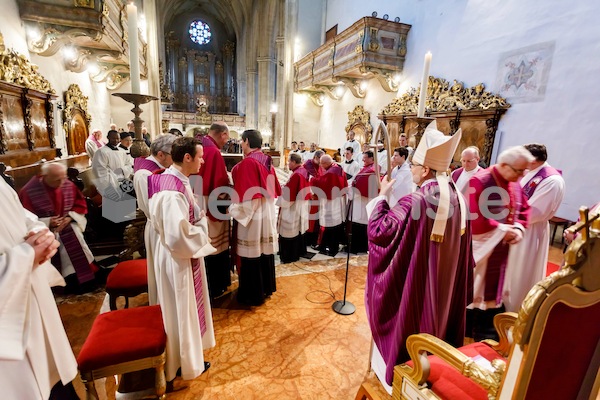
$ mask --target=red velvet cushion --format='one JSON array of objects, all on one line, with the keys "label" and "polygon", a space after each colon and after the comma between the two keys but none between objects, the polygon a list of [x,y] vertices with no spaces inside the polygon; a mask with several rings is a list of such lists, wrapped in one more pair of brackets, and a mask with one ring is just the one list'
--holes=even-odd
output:
[{"label": "red velvet cushion", "polygon": [[163,353],[166,345],[166,335],[163,324],[160,306],[156,305],[113,311],[101,314],[95,319],[91,330],[81,350],[77,359],[80,371],[89,371],[120,363],[159,355]]},{"label": "red velvet cushion", "polygon": [[130,289],[139,287],[142,288],[147,287],[148,283],[147,270],[147,263],[146,259],[138,259],[134,260],[119,262],[116,267],[112,270],[108,276],[106,284],[106,291],[113,291],[123,289]]},{"label": "red velvet cushion", "polygon": [[[442,399],[453,400],[488,400],[487,392],[483,388],[464,376],[459,372],[438,357],[433,355],[428,357],[430,364],[430,375],[428,381],[428,387],[438,396]],[[491,361],[497,358],[502,358],[497,352],[487,345],[482,343],[477,342],[462,347],[458,349],[464,354],[472,358],[479,355],[488,360]],[[412,360],[406,363],[412,366]]]},{"label": "red velvet cushion", "polygon": [[[525,398],[529,400],[542,399],[574,399],[578,397],[585,375],[591,367],[594,355],[600,340],[600,325],[598,316],[600,316],[600,302],[583,308],[572,307],[563,303],[558,303],[553,306],[546,322],[536,361],[533,367],[531,378]],[[589,394],[585,393],[583,397],[587,398]]]}]

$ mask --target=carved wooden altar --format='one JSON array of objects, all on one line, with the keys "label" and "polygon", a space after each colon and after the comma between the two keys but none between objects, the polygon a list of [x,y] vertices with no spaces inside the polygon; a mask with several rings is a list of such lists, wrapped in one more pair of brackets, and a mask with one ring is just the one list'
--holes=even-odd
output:
[{"label": "carved wooden altar", "polygon": [[[454,80],[452,84],[443,79],[430,76],[427,93],[426,108],[426,116],[435,118],[439,130],[447,134],[451,134],[462,128],[462,138],[454,156],[454,161],[459,163],[461,151],[465,148],[473,145],[479,148],[482,161],[489,165],[491,157],[496,133],[500,118],[510,106],[504,98],[486,91],[483,82],[467,89],[462,82]],[[378,117],[386,122],[391,142],[391,148],[397,147],[399,143],[399,135],[403,132],[407,134],[411,146],[416,147],[424,130],[424,125],[420,126],[415,118],[418,104],[419,88],[411,88],[401,96],[395,99],[382,110]]]},{"label": "carved wooden altar", "polygon": [[[355,140],[362,144],[371,142],[372,134],[372,126],[370,123],[370,113],[364,109],[365,108],[361,105],[356,106],[352,112],[348,112],[348,122],[345,128],[347,133],[351,131],[355,132]],[[342,155],[345,150],[346,149],[342,149]]]},{"label": "carved wooden altar", "polygon": [[46,79],[39,74],[37,66],[31,63],[22,55],[11,49],[4,49],[3,39],[0,33],[0,161],[13,168],[36,162],[42,159],[54,159],[56,155],[53,125],[53,105],[51,101],[56,98],[55,93]]},{"label": "carved wooden altar", "polygon": [[67,143],[67,149],[69,155],[79,154],[85,152],[85,142],[89,135],[89,126],[91,119],[87,110],[87,105],[88,97],[84,96],[81,90],[77,84],[71,84],[65,94],[65,106],[63,112],[63,128],[65,132]]}]

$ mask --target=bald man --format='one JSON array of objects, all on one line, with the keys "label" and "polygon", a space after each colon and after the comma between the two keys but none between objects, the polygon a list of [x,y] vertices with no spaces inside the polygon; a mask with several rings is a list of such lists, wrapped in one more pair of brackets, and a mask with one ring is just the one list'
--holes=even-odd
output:
[{"label": "bald man", "polygon": [[83,195],[75,185],[67,179],[67,167],[59,163],[43,163],[41,169],[41,175],[32,177],[30,181],[20,190],[19,197],[24,207],[36,215],[55,235],[61,245],[58,252],[52,259],[52,263],[61,273],[67,283],[67,290],[81,293],[95,288],[94,273],[92,266],[94,257],[83,237],[86,225],[87,204]]},{"label": "bald man", "polygon": [[473,146],[469,146],[462,151],[461,156],[461,161],[462,167],[452,172],[452,180],[455,182],[457,190],[463,193],[463,195],[467,195],[468,184],[471,177],[475,175],[481,168],[478,163],[480,159],[478,147]]}]

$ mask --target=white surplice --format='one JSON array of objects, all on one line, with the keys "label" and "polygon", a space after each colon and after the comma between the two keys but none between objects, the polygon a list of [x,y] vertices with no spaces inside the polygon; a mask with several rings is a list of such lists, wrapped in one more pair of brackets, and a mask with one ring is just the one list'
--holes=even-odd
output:
[{"label": "white surplice", "polygon": [[[146,169],[140,169],[134,173],[133,182],[137,200],[138,207],[142,210],[147,219],[144,231],[144,240],[146,252],[146,259],[154,259],[151,253],[152,249],[150,242],[151,218],[148,202],[148,177],[154,173]],[[157,304],[156,283],[156,279],[154,275],[154,267],[148,262],[148,296],[150,304]],[[152,155],[146,158],[154,162],[162,169],[163,167]]]},{"label": "white surplice", "polygon": [[388,150],[384,149],[380,151],[378,151],[377,158],[377,162],[380,168],[380,173],[383,174],[387,173],[388,163],[387,155],[387,151]]},{"label": "white surplice", "polygon": [[48,262],[33,269],[34,249],[23,241],[29,231],[35,231],[45,227],[36,216],[23,208],[14,190],[7,185],[4,180],[0,180],[0,261],[0,386],[3,399],[47,399],[53,386],[60,380],[64,385],[73,380],[77,374],[77,365],[67,337],[51,290],[52,286],[65,285],[64,281],[55,267]]},{"label": "white surplice", "polygon": [[239,223],[237,231],[237,256],[248,258],[257,258],[263,255],[269,255],[277,253],[278,250],[277,223],[275,203],[274,199],[263,197],[239,203],[234,203],[229,206],[229,214]]},{"label": "white surplice", "polygon": [[[518,312],[522,303],[530,289],[545,276],[548,258],[549,228],[549,219],[553,217],[564,197],[565,185],[564,179],[559,175],[551,175],[541,181],[528,201],[530,206],[529,225],[525,231],[522,241],[510,247],[503,292],[503,301],[507,311]],[[521,179],[520,183],[523,188],[538,172],[541,168],[549,164],[545,164],[531,171]]]},{"label": "white surplice", "polygon": [[92,169],[94,177],[94,183],[98,191],[103,197],[107,197],[117,202],[124,194],[119,187],[119,181],[125,179],[129,179],[133,173],[133,159],[123,151],[119,149],[113,150],[109,145],[105,145],[96,151],[92,161]]},{"label": "white surplice", "polygon": [[389,202],[390,208],[394,207],[401,198],[413,192],[413,185],[412,176],[410,168],[410,164],[408,162],[404,162],[401,167],[395,167],[392,171],[391,178],[395,180],[390,197]]},{"label": "white surplice", "polygon": [[458,191],[460,191],[464,195],[468,197],[468,195],[467,191],[469,182],[472,176],[480,170],[481,168],[478,164],[473,170],[469,171],[467,171],[464,169],[455,183],[455,185]]},{"label": "white surplice", "polygon": [[358,141],[354,140],[350,141],[346,141],[343,145],[340,152],[342,156],[344,155],[347,148],[350,147],[353,149],[353,159],[358,162],[361,157],[362,153],[361,152],[361,147]]},{"label": "white surplice", "polygon": [[351,183],[359,172],[360,172],[361,168],[358,161],[353,159],[353,161],[349,163],[348,163],[345,158],[340,164],[346,174],[350,175],[350,177],[347,176],[348,184],[351,185]]},{"label": "white surplice", "polygon": [[308,200],[302,200],[298,196],[295,201],[285,201],[282,195],[277,198],[276,204],[279,208],[279,214],[278,218],[279,224],[279,234],[284,238],[296,238],[299,234],[303,234],[308,230],[309,224],[309,210],[310,208]]},{"label": "white surplice", "polygon": [[[165,371],[167,380],[173,380],[180,366],[183,380],[189,380],[199,376],[204,370],[204,360],[203,349],[215,347],[215,339],[206,274],[203,257],[214,253],[215,249],[210,244],[206,217],[201,218],[195,225],[189,224],[189,204],[186,196],[177,191],[165,190],[154,195],[149,201],[149,211],[152,216],[152,229],[149,234],[151,258],[147,262],[154,267],[155,285],[157,292],[157,300],[161,307],[167,338],[167,357]],[[196,303],[191,258],[199,258],[207,330],[202,336]],[[183,182],[191,197],[194,198],[187,178],[172,166],[163,173],[175,175]],[[195,205],[194,210],[198,211],[199,207]]]}]

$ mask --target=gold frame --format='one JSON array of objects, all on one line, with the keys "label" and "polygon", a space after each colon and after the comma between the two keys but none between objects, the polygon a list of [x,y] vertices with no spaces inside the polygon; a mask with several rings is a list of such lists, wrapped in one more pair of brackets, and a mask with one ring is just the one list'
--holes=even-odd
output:
[{"label": "gold frame", "polygon": [[[364,142],[359,141],[361,144],[366,143],[370,143],[372,138],[372,132],[373,128],[370,122],[370,113],[364,109],[363,105],[357,105],[352,111],[348,112],[348,122],[345,128],[346,133],[356,129],[360,130],[359,136],[363,136]],[[355,134],[357,133],[355,130]]]},{"label": "gold frame", "polygon": [[[526,394],[549,316],[554,306],[560,303],[575,308],[589,307],[600,303],[600,275],[598,271],[598,260],[600,256],[600,214],[590,216],[587,208],[582,208],[580,212],[581,222],[570,228],[573,232],[581,231],[581,235],[570,246],[565,256],[566,264],[558,271],[552,274],[533,287],[526,298],[516,319],[514,313],[506,313],[496,316],[494,323],[500,334],[500,343],[493,345],[494,349],[501,354],[510,349],[508,363],[499,359],[492,361],[493,371],[488,371],[480,367],[458,350],[432,335],[424,334],[411,335],[407,340],[407,350],[414,364],[412,368],[404,364],[394,367],[393,398],[397,400],[405,398],[403,390],[405,380],[410,382],[410,386],[418,388],[419,396],[429,399],[438,398],[425,386],[429,373],[429,364],[426,353],[435,354],[486,390],[490,400],[496,399],[501,393],[510,398],[524,398]],[[600,375],[596,375],[594,382],[588,382],[591,398],[596,398],[600,390]],[[514,322],[513,333],[514,345],[510,345],[508,331]]]}]

